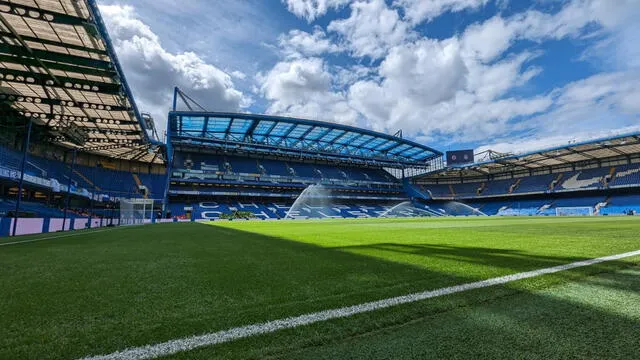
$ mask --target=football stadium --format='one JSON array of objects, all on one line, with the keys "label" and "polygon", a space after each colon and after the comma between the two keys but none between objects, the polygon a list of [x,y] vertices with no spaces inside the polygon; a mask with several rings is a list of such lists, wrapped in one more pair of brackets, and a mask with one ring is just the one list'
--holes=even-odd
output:
[{"label": "football stadium", "polygon": [[334,122],[270,115],[209,111],[176,86],[164,136],[159,135],[153,119],[137,107],[95,1],[48,0],[44,1],[0,1],[0,103],[0,359],[298,359],[497,358],[558,359],[576,358],[637,359],[640,330],[640,160],[640,133],[632,133],[520,154],[488,152],[481,158],[471,150],[440,151],[401,133],[389,134]]}]

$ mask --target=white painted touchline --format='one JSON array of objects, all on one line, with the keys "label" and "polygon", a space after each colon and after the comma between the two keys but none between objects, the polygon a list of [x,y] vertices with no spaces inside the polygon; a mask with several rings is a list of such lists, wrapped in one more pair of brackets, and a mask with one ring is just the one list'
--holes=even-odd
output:
[{"label": "white painted touchline", "polygon": [[108,229],[104,229],[86,232],[82,232],[60,235],[47,237],[27,240],[11,242],[4,243],[0,243],[0,246],[4,246],[20,244],[25,243],[35,242],[53,239],[67,237],[82,235],[88,235],[96,233],[98,233],[106,231],[114,230],[117,228],[112,228]]},{"label": "white painted touchline", "polygon": [[401,296],[335,309],[328,310],[256,324],[233,328],[207,334],[178,339],[156,344],[127,349],[109,354],[82,358],[82,360],[129,360],[150,359],[191,350],[202,347],[224,343],[243,338],[311,324],[323,321],[351,316],[358,314],[391,307],[464,291],[492,286],[567,270],[640,255],[640,250],[597,258],[546,268],[525,272],[469,283],[428,291]]}]

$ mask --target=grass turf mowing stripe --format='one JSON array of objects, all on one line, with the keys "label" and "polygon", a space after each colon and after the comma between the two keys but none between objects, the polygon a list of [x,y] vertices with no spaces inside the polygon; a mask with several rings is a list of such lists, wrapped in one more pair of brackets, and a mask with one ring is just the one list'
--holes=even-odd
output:
[{"label": "grass turf mowing stripe", "polygon": [[16,245],[19,244],[35,242],[53,239],[60,238],[75,236],[82,235],[93,234],[102,232],[107,231],[114,230],[114,228],[110,229],[104,229],[92,231],[83,231],[83,232],[67,234],[47,237],[40,238],[27,240],[10,242],[4,243],[0,243],[0,246]]},{"label": "grass turf mowing stripe", "polygon": [[580,261],[562,265],[514,274],[500,277],[433,290],[405,295],[356,305],[333,309],[256,324],[239,327],[207,334],[178,339],[156,344],[122,350],[110,354],[85,357],[81,360],[133,360],[150,359],[223,343],[252,336],[260,335],[334,319],[347,317],[362,313],[368,312],[470,290],[493,286],[568,270],[640,255],[640,250]]}]

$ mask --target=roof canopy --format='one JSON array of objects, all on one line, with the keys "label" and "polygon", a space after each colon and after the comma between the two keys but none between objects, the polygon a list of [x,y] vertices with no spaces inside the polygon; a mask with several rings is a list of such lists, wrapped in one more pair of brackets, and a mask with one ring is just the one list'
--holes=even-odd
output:
[{"label": "roof canopy", "polygon": [[626,134],[618,136],[578,143],[517,155],[511,155],[485,162],[455,167],[448,167],[440,171],[423,175],[418,177],[433,178],[474,177],[522,171],[535,171],[550,168],[557,168],[585,164],[599,164],[602,160],[624,157],[640,157],[640,134]]},{"label": "roof canopy", "polygon": [[[0,1],[0,100],[15,110],[17,115],[33,119],[35,124],[44,127],[60,145],[106,156],[149,162],[163,162],[162,157],[153,151],[141,117],[136,107],[99,14],[94,0],[48,0],[24,1]],[[80,134],[82,139],[70,139],[70,133]]]},{"label": "roof canopy", "polygon": [[170,112],[170,134],[172,143],[195,143],[224,148],[233,147],[244,150],[259,151],[274,151],[284,154],[290,153],[297,156],[310,154],[336,158],[385,162],[391,164],[406,166],[427,166],[430,160],[441,157],[442,153],[426,146],[397,137],[360,128],[332,123],[276,116],[246,114],[182,111]]}]

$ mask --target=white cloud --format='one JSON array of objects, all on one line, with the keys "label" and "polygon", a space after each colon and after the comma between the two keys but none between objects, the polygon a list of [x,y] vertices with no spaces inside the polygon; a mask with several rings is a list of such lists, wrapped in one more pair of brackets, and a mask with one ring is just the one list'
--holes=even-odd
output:
[{"label": "white cloud", "polygon": [[[511,91],[528,83],[544,69],[526,64],[540,53],[526,51],[518,54],[504,55],[518,40],[525,39],[541,42],[551,39],[576,38],[598,31],[611,32],[621,28],[626,22],[620,14],[626,5],[628,12],[633,12],[633,4],[625,0],[603,9],[604,2],[597,0],[577,0],[567,4],[556,14],[547,14],[532,10],[504,19],[498,15],[482,23],[469,26],[462,35],[443,40],[422,39],[393,46],[379,67],[380,81],[368,80],[357,82],[350,88],[349,97],[353,107],[363,114],[371,126],[378,130],[391,131],[401,128],[411,134],[448,142],[472,142],[509,133],[532,131],[538,134],[564,132],[579,125],[584,129],[599,129],[607,126],[606,119],[616,119],[615,126],[626,126],[631,115],[640,113],[638,102],[633,100],[637,89],[634,82],[623,81],[624,75],[595,77],[553,92],[527,98],[514,97]],[[580,100],[573,95],[580,91],[591,94],[592,98]],[[626,41],[628,52],[633,54],[638,47],[633,41]],[[609,88],[617,85],[617,92]]]},{"label": "white cloud", "polygon": [[316,56],[325,53],[335,53],[341,51],[341,48],[326,37],[326,33],[319,27],[315,27],[312,34],[301,30],[295,29],[289,31],[289,33],[281,35],[279,38],[279,45],[283,53],[288,57],[297,58],[308,56]]},{"label": "white cloud", "polygon": [[479,100],[484,101],[489,101],[500,97],[504,95],[515,87],[523,85],[540,73],[542,69],[535,67],[529,67],[524,72],[525,63],[531,60],[534,56],[527,52],[517,55],[511,56],[493,64],[487,65],[474,61],[470,59],[466,59],[466,65],[469,70],[466,90],[476,95]]},{"label": "white cloud", "polygon": [[[605,0],[573,0],[555,14],[548,14],[535,10],[531,10],[517,14],[505,19],[497,15],[482,23],[469,26],[465,31],[463,37],[464,46],[482,61],[487,62],[492,61],[513,45],[515,41],[525,39],[541,42],[550,39],[558,40],[563,38],[596,35],[600,32],[611,33],[617,31],[630,24],[640,13],[640,1],[632,0],[609,1]],[[596,25],[595,30],[588,25]]]},{"label": "white cloud", "polygon": [[527,52],[509,57],[490,65],[483,64],[462,47],[462,43],[457,37],[442,40],[424,39],[394,47],[381,64],[379,70],[382,81],[368,80],[357,82],[350,88],[349,97],[353,107],[367,118],[370,126],[381,131],[394,131],[400,128],[416,136],[446,136],[449,141],[457,140],[466,137],[469,141],[502,132],[508,127],[509,121],[515,117],[528,116],[545,111],[551,104],[551,100],[547,95],[528,99],[504,98],[510,90],[527,83],[530,79],[539,73],[540,69],[534,67],[526,68],[524,64],[534,56]]},{"label": "white cloud", "polygon": [[545,134],[541,136],[512,138],[478,147],[475,151],[476,154],[487,150],[491,150],[503,153],[521,154],[531,152],[568,145],[577,142],[584,142],[591,141],[640,132],[640,125],[635,125],[621,128],[590,131],[585,131],[569,132],[557,135],[553,135]]},{"label": "white cloud", "polygon": [[[418,35],[411,27],[420,22],[432,19],[443,13],[479,9],[489,1],[454,0],[430,1],[396,0],[390,8],[384,0],[358,0],[351,3],[349,17],[330,22],[326,30],[341,36],[340,50],[319,27],[311,33],[292,31],[281,37],[280,48],[287,57],[261,78],[261,92],[270,103],[268,112],[301,115],[364,125],[378,131],[391,132],[402,129],[416,139],[446,143],[479,142],[492,138],[494,142],[519,136],[528,141],[539,137],[573,133],[578,127],[580,133],[600,133],[608,127],[629,127],[640,115],[638,63],[640,52],[637,18],[640,1],[572,0],[562,5],[559,11],[552,13],[529,10],[507,17],[496,15],[483,22],[469,26],[460,34],[447,39],[431,39]],[[516,43],[523,40],[539,43],[568,38],[599,44],[598,52],[616,58],[617,73],[604,73],[555,89],[541,89],[536,95],[518,96],[517,88],[528,85],[544,69],[531,63],[545,50],[513,50]],[[317,56],[343,50],[354,57],[352,63],[331,66]],[[355,62],[368,56],[376,66],[366,66]],[[397,10],[404,9],[402,18]]]},{"label": "white cloud", "polygon": [[465,10],[476,10],[485,5],[490,0],[397,0],[393,3],[404,8],[405,16],[408,19],[414,24],[416,24],[426,20],[430,21],[442,14],[446,12],[459,12]]},{"label": "white cloud", "polygon": [[213,65],[208,63],[197,54],[189,52],[172,53],[163,48],[157,35],[147,25],[137,18],[134,8],[130,6],[109,5],[99,7],[104,18],[119,59],[123,66],[129,82],[131,83],[135,98],[141,111],[150,112],[156,121],[157,127],[162,130],[165,128],[166,114],[170,107],[173,86],[178,86],[197,100],[204,106],[212,110],[237,110],[251,101],[234,86],[231,76]]},{"label": "white cloud", "polygon": [[246,79],[246,74],[240,71],[236,70],[234,72],[233,70],[230,74],[232,77],[237,79],[242,80]]},{"label": "white cloud", "polygon": [[521,137],[506,136],[487,145],[481,146],[479,150],[491,149],[502,152],[516,152],[531,151],[566,144],[570,141],[584,141],[627,133],[640,130],[638,123],[640,119],[640,105],[637,101],[640,96],[640,71],[628,71],[624,72],[598,74],[569,84],[552,92],[553,104],[548,112],[518,123],[519,129],[527,132]]},{"label": "white cloud", "polygon": [[334,77],[334,82],[337,87],[342,88],[346,88],[358,81],[368,79],[372,79],[379,80],[379,76],[376,68],[365,66],[360,64],[357,64],[346,67],[337,66],[333,67]]},{"label": "white cloud", "polygon": [[512,45],[515,38],[514,30],[510,29],[506,21],[501,16],[495,16],[483,23],[479,23],[471,25],[467,28],[462,36],[463,46],[470,56],[474,56],[483,62],[490,62],[499,56]]},{"label": "white cloud", "polygon": [[401,19],[397,11],[388,7],[384,0],[362,0],[351,3],[351,15],[345,19],[333,20],[326,29],[338,33],[343,38],[354,56],[361,57],[367,56],[376,59],[384,56],[391,47],[402,43],[413,35],[410,31],[409,25]]},{"label": "white cloud", "polygon": [[418,101],[423,104],[428,105],[452,98],[459,89],[465,86],[467,80],[466,76],[468,71],[461,56],[458,42],[453,39],[442,41],[424,39],[414,43],[410,43],[393,48],[380,66],[380,74],[385,78],[384,85],[391,93],[403,98],[412,98],[419,97]]},{"label": "white cloud", "polygon": [[306,19],[309,23],[320,17],[326,14],[329,9],[336,9],[348,3],[351,0],[282,0],[282,2],[287,4],[288,10],[297,16]]},{"label": "white cloud", "polygon": [[580,58],[580,60],[594,63],[599,66],[615,70],[637,69],[640,68],[640,23],[633,23],[621,29],[617,32],[608,37],[606,37],[587,49]]},{"label": "white cloud", "polygon": [[279,62],[266,74],[261,74],[257,77],[261,84],[261,91],[265,98],[271,102],[266,113],[296,116],[337,122],[354,125],[358,117],[357,112],[351,108],[347,102],[343,93],[333,89],[333,77],[329,72],[326,64],[321,58],[305,58]]},{"label": "white cloud", "polygon": [[603,128],[620,127],[636,122],[640,119],[640,104],[637,100],[640,96],[640,71],[627,71],[623,72],[598,74],[569,84],[562,89],[555,92],[556,101],[556,108],[542,119],[537,119],[545,123],[545,128],[552,132],[558,130],[562,130],[563,124],[578,124],[582,130]]}]

